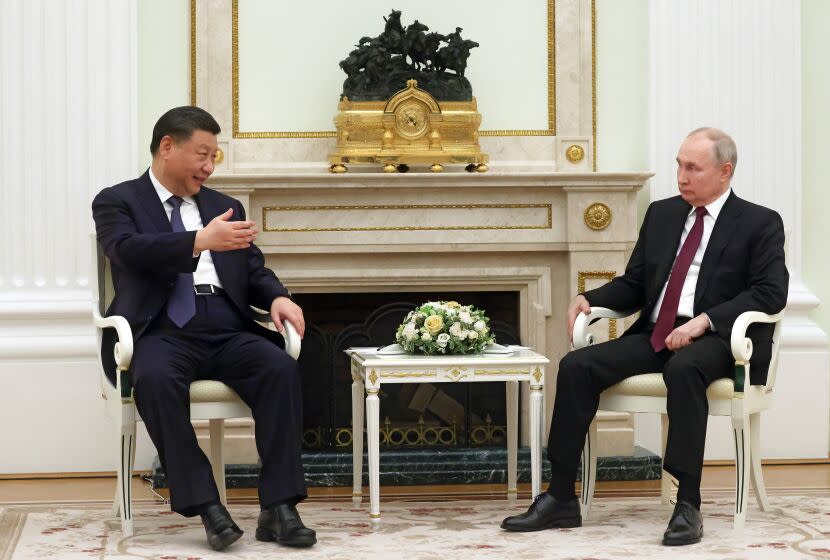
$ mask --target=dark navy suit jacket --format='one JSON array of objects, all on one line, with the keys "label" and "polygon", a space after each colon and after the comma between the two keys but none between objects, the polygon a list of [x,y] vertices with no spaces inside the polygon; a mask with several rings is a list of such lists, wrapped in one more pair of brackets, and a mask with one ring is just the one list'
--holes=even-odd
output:
[{"label": "dark navy suit jacket", "polygon": [[[124,316],[131,325],[134,341],[138,340],[157,316],[163,312],[177,274],[195,271],[199,259],[192,256],[196,231],[173,232],[165,210],[149,177],[149,171],[137,178],[102,190],[93,200],[92,207],[98,240],[110,260],[115,294],[106,314]],[[211,253],[216,271],[227,296],[246,320],[247,329],[263,336],[284,348],[284,340],[280,334],[263,327],[254,320],[251,305],[267,311],[276,297],[290,295],[274,273],[266,267],[262,252],[253,244],[247,249]],[[232,220],[245,220],[245,213],[240,201],[203,186],[195,198],[204,224],[233,207]],[[114,380],[115,365],[111,352],[115,339],[114,329],[106,329],[102,345],[102,359],[108,375]]]},{"label": "dark navy suit jacket", "polygon": [[[728,197],[717,219],[703,257],[695,290],[694,314],[707,313],[718,334],[729,341],[734,321],[742,312],[759,311],[770,314],[778,313],[786,306],[789,277],[785,262],[783,221],[777,212],[739,198],[733,191]],[[624,334],[641,332],[647,326],[662,289],[668,279],[691,206],[679,196],[652,202],[644,218],[636,244],[623,275],[600,287],[583,294],[591,305],[622,310],[640,309],[640,317]],[[754,344],[750,372],[752,384],[765,384],[771,353],[771,339],[774,325],[754,324],[747,331]]]}]

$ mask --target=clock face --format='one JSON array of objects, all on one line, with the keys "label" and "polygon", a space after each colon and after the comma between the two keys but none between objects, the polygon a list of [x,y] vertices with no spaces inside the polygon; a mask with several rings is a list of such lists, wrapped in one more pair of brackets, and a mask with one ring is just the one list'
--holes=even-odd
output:
[{"label": "clock face", "polygon": [[410,101],[403,104],[397,108],[395,112],[397,129],[399,135],[404,138],[411,140],[417,139],[422,136],[427,132],[428,124],[427,114],[428,110],[424,104],[418,101]]}]

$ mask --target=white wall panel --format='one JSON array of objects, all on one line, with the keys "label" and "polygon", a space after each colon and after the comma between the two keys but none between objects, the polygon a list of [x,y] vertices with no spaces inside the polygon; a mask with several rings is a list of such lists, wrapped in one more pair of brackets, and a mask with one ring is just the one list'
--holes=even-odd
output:
[{"label": "white wall panel", "polygon": [[[0,382],[4,389],[0,398],[0,424],[17,427],[0,440],[0,472],[43,472],[89,470],[112,470],[116,452],[106,436],[110,428],[96,384],[95,347],[90,313],[89,270],[89,235],[93,230],[89,203],[99,189],[136,175],[136,1],[0,0],[0,185],[0,220],[5,235],[0,236]],[[147,466],[147,457],[140,456],[141,466]]]},{"label": "white wall panel", "polygon": [[[778,2],[774,0],[655,0],[650,7],[651,69],[651,161],[655,174],[649,190],[652,201],[677,194],[675,157],[679,146],[689,131],[701,126],[715,126],[728,132],[737,143],[739,158],[732,186],[738,196],[775,209],[782,215],[787,233],[787,258],[791,279],[774,410],[765,414],[763,448],[764,457],[826,457],[828,453],[830,374],[827,356],[827,336],[807,315],[820,302],[801,281],[801,160],[801,25],[800,2]],[[735,457],[731,432],[721,433],[719,422],[710,422],[706,458],[717,459]],[[659,449],[658,422],[645,414],[636,419],[638,443],[654,450]],[[812,428],[808,437],[802,430],[806,418]],[[805,387],[812,388],[809,399],[801,395]]]}]

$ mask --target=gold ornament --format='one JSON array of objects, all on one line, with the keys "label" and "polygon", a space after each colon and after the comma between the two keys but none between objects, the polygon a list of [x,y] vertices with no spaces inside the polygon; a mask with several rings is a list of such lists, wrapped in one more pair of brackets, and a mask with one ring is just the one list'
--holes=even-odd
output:
[{"label": "gold ornament", "polygon": [[590,228],[597,231],[605,229],[610,224],[612,217],[611,209],[605,204],[597,202],[597,203],[592,204],[585,210],[584,217],[585,224]]},{"label": "gold ornament", "polygon": [[565,154],[568,161],[575,164],[583,160],[585,154],[584,149],[580,146],[575,144],[568,147]]},{"label": "gold ornament", "polygon": [[335,118],[337,143],[335,151],[329,156],[330,171],[337,172],[347,164],[381,164],[385,172],[406,171],[405,164],[427,164],[433,172],[441,172],[446,163],[472,165],[471,171],[486,172],[488,156],[480,151],[478,131],[481,121],[475,98],[470,101],[449,101],[439,102],[427,92],[417,88],[417,80],[409,79],[404,89],[396,93],[386,101],[351,101],[345,96],[338,105],[339,111]]}]

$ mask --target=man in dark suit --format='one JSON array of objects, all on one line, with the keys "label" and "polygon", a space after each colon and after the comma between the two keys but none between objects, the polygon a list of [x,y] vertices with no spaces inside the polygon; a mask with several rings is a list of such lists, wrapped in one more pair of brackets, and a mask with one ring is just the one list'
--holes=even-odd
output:
[{"label": "man in dark suit", "polygon": [[[312,546],[316,541],[315,532],[303,525],[295,506],[307,496],[301,459],[302,404],[298,363],[285,353],[282,335],[254,322],[250,305],[267,310],[281,333],[283,319],[291,322],[303,336],[304,315],[272,271],[265,267],[263,253],[254,245],[257,229],[238,201],[202,185],[214,171],[219,126],[212,116],[198,107],[179,107],[166,112],[155,125],[151,143],[152,165],[141,177],[102,190],[91,203],[98,239],[111,262],[115,296],[107,313],[125,316],[134,332],[135,348],[130,370],[136,406],[156,447],[169,483],[172,510],[186,516],[201,515],[211,547],[220,551],[243,535],[221,503],[208,459],[198,446],[189,413],[189,384],[196,379],[217,379],[234,389],[253,411],[257,447],[262,463],[259,483],[260,515],[255,538],[293,546]],[[112,340],[105,340],[103,348],[112,348]]]},{"label": "man in dark suit", "polygon": [[[570,352],[560,361],[548,452],[553,474],[548,491],[539,495],[526,513],[506,518],[501,527],[510,531],[534,531],[548,528],[581,526],[581,515],[574,488],[581,450],[590,424],[597,410],[601,391],[632,375],[661,370],[666,384],[669,431],[663,468],[679,480],[677,503],[663,538],[663,545],[691,544],[701,540],[700,486],[708,412],[707,386],[716,380],[734,375],[730,344],[731,329],[737,316],[746,311],[759,311],[772,314],[781,311],[786,304],[789,276],[785,265],[783,223],[777,212],[738,198],[729,187],[737,161],[737,150],[731,138],[719,129],[705,128],[692,131],[682,144],[677,157],[677,175],[680,195],[650,204],[624,274],[597,289],[576,296],[569,306],[567,320],[569,339],[579,312],[589,313],[591,305],[620,309],[640,309],[640,317],[621,338]],[[751,370],[752,384],[765,384],[771,352],[772,325],[753,325],[748,332],[755,349]]]}]

